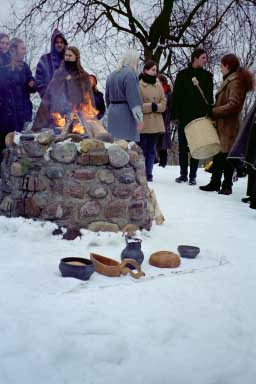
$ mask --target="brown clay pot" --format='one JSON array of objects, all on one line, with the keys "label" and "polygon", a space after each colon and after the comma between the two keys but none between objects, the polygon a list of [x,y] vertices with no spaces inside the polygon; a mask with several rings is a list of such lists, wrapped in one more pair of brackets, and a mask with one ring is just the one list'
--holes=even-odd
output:
[{"label": "brown clay pot", "polygon": [[[90,258],[93,263],[95,267],[96,272],[103,275],[111,277],[118,277],[122,274],[125,274],[124,275],[128,273],[133,277],[137,279],[141,277],[141,276],[145,276],[145,273],[141,271],[141,267],[140,266],[135,260],[131,259],[125,259],[121,264],[117,261],[110,258],[93,253],[91,253]],[[136,273],[132,272],[127,266],[127,264],[132,264],[138,272]]]},{"label": "brown clay pot", "polygon": [[175,268],[179,266],[181,261],[179,256],[176,253],[168,251],[159,251],[152,254],[149,259],[149,264],[156,267],[161,268]]}]

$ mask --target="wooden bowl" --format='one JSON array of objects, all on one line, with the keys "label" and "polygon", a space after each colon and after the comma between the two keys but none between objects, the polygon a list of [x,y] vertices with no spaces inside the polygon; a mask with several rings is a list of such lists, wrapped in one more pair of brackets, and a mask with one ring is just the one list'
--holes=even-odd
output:
[{"label": "wooden bowl", "polygon": [[96,272],[103,275],[111,277],[118,277],[121,275],[120,264],[119,262],[110,258],[106,257],[94,253],[90,253],[90,258],[95,267]]},{"label": "wooden bowl", "polygon": [[159,251],[152,254],[151,255],[149,259],[149,264],[156,267],[161,268],[175,268],[179,266],[181,261],[179,256],[176,253],[168,251]]},{"label": "wooden bowl", "polygon": [[[126,275],[128,272],[133,278],[138,279],[143,276],[145,276],[145,274],[141,269],[141,268],[140,264],[136,261],[132,259],[126,259],[121,262],[123,263],[119,263],[118,261],[111,259],[107,257],[92,253],[91,252],[90,257],[90,258],[93,263],[95,267],[96,272],[103,275],[111,277],[119,277],[121,274]],[[137,271],[138,272],[133,272],[129,267],[129,265],[132,265]]]}]

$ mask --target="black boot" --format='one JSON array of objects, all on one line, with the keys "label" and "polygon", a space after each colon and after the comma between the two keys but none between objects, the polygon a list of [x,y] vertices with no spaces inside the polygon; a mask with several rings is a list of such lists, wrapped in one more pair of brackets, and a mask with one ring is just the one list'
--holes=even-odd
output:
[{"label": "black boot", "polygon": [[220,188],[221,187],[218,187],[212,183],[210,181],[210,183],[204,186],[200,186],[199,189],[203,191],[211,192],[215,191],[218,192]]},{"label": "black boot", "polygon": [[182,175],[178,177],[174,180],[178,183],[187,182],[188,180],[187,176],[182,176]]},{"label": "black boot", "polygon": [[227,195],[231,195],[232,193],[232,188],[223,188],[223,187],[219,190],[218,194]]}]

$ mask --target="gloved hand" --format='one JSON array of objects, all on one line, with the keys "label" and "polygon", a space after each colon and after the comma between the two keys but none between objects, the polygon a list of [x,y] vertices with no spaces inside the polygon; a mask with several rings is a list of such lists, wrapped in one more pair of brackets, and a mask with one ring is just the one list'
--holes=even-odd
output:
[{"label": "gloved hand", "polygon": [[153,102],[152,103],[152,111],[153,113],[157,112],[158,108],[157,104]]}]

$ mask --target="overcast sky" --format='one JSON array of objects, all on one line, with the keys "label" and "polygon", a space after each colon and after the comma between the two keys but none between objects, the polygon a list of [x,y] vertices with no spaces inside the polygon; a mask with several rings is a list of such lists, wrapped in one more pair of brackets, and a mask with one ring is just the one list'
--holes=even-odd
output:
[{"label": "overcast sky", "polygon": [[0,23],[5,23],[8,21],[8,17],[10,13],[12,4],[13,5],[15,5],[15,7],[25,6],[24,5],[29,2],[25,0],[6,0],[2,2],[1,3],[1,8],[0,19]]}]

